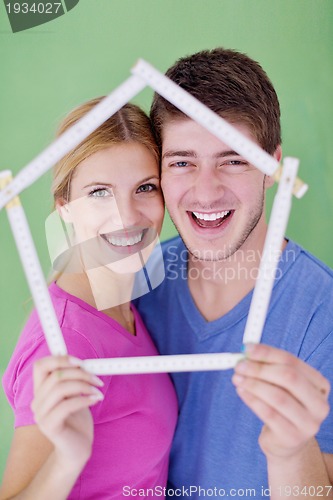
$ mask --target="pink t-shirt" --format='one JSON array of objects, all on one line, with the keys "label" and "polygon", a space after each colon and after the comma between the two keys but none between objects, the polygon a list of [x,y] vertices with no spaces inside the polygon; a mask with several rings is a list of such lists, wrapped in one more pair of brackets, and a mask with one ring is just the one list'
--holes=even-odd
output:
[{"label": "pink t-shirt", "polygon": [[[91,409],[94,421],[94,442],[92,455],[68,498],[97,500],[128,497],[132,488],[143,491],[150,488],[157,492],[156,496],[161,496],[158,492],[166,485],[169,453],[177,418],[177,407],[176,396],[168,374],[142,374],[138,375],[102,376],[105,385],[102,389],[106,398]],[[139,315],[132,305],[132,310],[135,316],[136,336],[132,335],[111,318],[79,299],[65,292],[53,282],[49,289],[69,353],[81,359],[157,355],[157,351]],[[15,427],[35,424],[30,407],[33,396],[32,369],[33,361],[50,354],[35,310],[31,315],[22,333],[3,378],[4,389],[15,415]]]}]

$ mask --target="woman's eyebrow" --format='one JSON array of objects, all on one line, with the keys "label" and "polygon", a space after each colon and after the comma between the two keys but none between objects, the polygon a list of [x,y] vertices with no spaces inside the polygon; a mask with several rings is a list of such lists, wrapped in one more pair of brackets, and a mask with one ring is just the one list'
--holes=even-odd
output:
[{"label": "woman's eyebrow", "polygon": [[141,184],[150,180],[157,179],[155,180],[160,180],[160,177],[157,175],[153,175],[155,176],[150,176],[143,179],[137,182],[139,183],[136,184]]},{"label": "woman's eyebrow", "polygon": [[83,187],[83,189],[94,186],[98,185],[99,186],[113,187],[113,185],[109,183],[102,182],[96,181],[94,181]]},{"label": "woman's eyebrow", "polygon": [[[95,186],[112,187],[110,188],[114,187],[114,185],[110,183],[107,183],[99,181],[94,181],[83,187],[83,189]],[[156,176],[149,176],[145,178],[138,181],[137,182],[136,184],[140,184],[148,181],[153,179],[160,180],[159,176],[155,175]]]}]

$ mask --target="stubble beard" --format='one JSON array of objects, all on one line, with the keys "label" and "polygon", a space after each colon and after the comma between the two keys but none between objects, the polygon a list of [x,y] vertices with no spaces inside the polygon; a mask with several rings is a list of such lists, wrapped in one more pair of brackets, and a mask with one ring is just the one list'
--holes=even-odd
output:
[{"label": "stubble beard", "polygon": [[246,241],[250,236],[258,224],[262,216],[264,208],[264,199],[265,189],[263,189],[262,194],[256,206],[252,210],[248,221],[244,229],[235,242],[225,246],[224,250],[218,250],[215,252],[214,250],[204,251],[202,253],[197,250],[193,249],[183,237],[180,230],[170,213],[170,217],[190,255],[197,261],[208,262],[221,262],[231,258],[236,252],[240,250]]}]

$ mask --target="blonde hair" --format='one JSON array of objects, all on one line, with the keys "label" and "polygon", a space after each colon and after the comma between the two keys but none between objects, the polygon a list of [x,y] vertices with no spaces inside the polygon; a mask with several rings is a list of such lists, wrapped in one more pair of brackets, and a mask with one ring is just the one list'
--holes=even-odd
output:
[{"label": "blonde hair", "polygon": [[[138,106],[128,103],[126,104],[79,144],[76,148],[71,151],[56,164],[53,170],[53,180],[51,188],[54,200],[61,199],[69,202],[70,194],[70,186],[72,177],[77,166],[84,160],[96,152],[111,146],[125,142],[137,142],[147,147],[155,157],[158,163],[159,159],[159,152],[149,119],[145,113]],[[70,112],[61,123],[57,131],[57,136],[61,135],[88,112],[104,98],[100,97],[91,100],[79,106]]]}]

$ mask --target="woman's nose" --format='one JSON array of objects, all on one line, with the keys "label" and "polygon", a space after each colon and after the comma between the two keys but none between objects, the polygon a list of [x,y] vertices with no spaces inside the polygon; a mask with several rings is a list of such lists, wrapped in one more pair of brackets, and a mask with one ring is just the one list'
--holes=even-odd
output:
[{"label": "woman's nose", "polygon": [[112,222],[120,228],[126,228],[137,224],[140,220],[140,212],[134,200],[126,198],[117,197],[111,210],[112,212]]}]

